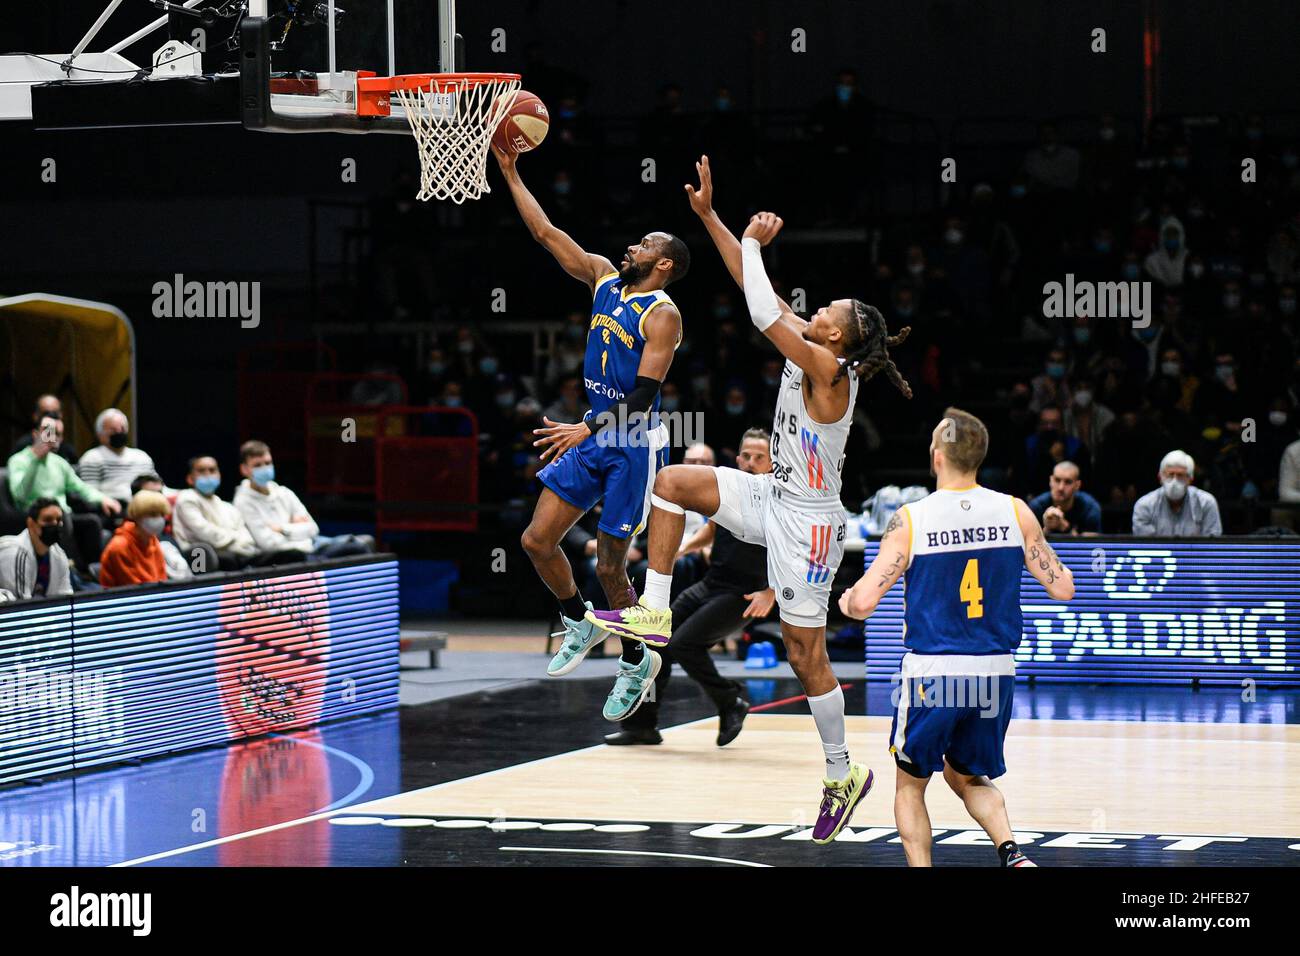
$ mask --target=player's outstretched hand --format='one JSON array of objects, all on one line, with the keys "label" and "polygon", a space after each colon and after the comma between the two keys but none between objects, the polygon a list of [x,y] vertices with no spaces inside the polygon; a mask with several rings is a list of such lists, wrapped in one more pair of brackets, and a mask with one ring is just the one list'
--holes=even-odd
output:
[{"label": "player's outstretched hand", "polygon": [[707,155],[703,155],[695,165],[700,182],[698,189],[687,183],[684,187],[693,211],[702,218],[708,216],[712,210],[712,185],[711,172]]},{"label": "player's outstretched hand", "polygon": [[749,224],[744,231],[743,237],[757,239],[761,246],[765,246],[773,240],[783,227],[783,219],[770,212],[761,212],[752,216]]},{"label": "player's outstretched hand", "polygon": [[767,617],[770,613],[775,603],[775,590],[770,587],[761,591],[744,594],[744,598],[751,602],[742,614],[743,618],[750,618],[759,619]]},{"label": "player's outstretched hand", "polygon": [[516,171],[517,154],[502,149],[493,144],[491,148],[504,175],[510,175]]},{"label": "player's outstretched hand", "polygon": [[547,427],[534,429],[533,434],[543,436],[533,443],[535,447],[541,445],[546,446],[540,455],[540,460],[545,462],[549,459],[557,458],[568,450],[582,443],[592,433],[585,421],[574,424],[556,423],[545,417],[542,420]]}]

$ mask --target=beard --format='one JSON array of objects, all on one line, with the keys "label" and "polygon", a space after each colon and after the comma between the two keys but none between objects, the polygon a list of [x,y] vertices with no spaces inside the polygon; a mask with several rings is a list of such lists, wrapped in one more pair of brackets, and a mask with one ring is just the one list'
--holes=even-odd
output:
[{"label": "beard", "polygon": [[647,263],[639,266],[635,261],[629,259],[626,265],[621,265],[618,274],[621,281],[625,284],[637,281],[647,276],[651,271],[654,265]]}]

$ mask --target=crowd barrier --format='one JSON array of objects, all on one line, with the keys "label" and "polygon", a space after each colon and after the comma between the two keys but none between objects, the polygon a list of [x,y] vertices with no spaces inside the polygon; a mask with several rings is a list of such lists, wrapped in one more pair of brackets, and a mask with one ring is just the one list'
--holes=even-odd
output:
[{"label": "crowd barrier", "polygon": [[272,733],[301,729],[329,720],[376,712],[398,705],[398,563],[392,555],[369,555],[329,562],[205,576],[188,581],[0,605],[0,784],[40,780],[54,775]]}]

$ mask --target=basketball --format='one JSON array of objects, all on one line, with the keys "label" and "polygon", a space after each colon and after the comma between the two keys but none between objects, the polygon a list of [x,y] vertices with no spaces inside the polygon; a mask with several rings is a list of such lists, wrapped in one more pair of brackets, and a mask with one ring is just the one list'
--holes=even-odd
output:
[{"label": "basketball", "polygon": [[[492,140],[494,147],[513,153],[523,153],[536,148],[546,137],[549,127],[549,115],[546,107],[539,97],[529,92],[520,90],[514,96],[514,101],[497,127]],[[503,94],[497,99],[502,99],[510,94]]]}]

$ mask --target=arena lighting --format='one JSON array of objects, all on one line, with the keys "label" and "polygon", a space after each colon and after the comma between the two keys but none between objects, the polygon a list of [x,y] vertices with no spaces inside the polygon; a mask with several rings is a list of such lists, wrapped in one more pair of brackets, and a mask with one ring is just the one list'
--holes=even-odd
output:
[{"label": "arena lighting", "polygon": [[87,591],[68,598],[0,605],[0,785],[217,744],[268,733],[300,730],[328,720],[376,712],[398,704],[398,564],[388,555],[341,560],[324,565],[295,565],[266,572],[219,575],[173,585],[96,593]]},{"label": "arena lighting", "polygon": [[[1261,685],[1300,686],[1300,544],[1260,539],[1149,539],[1092,537],[1052,540],[1052,546],[1074,575],[1076,594],[1071,602],[1052,602],[1026,571],[1022,577],[1023,638],[1015,656],[1017,675],[1034,679],[1110,683],[1136,682],[1237,684],[1249,678]],[[888,679],[897,673],[903,652],[903,586],[895,585],[865,625],[865,651],[868,679]],[[869,541],[863,560],[869,565],[879,546]]]}]

